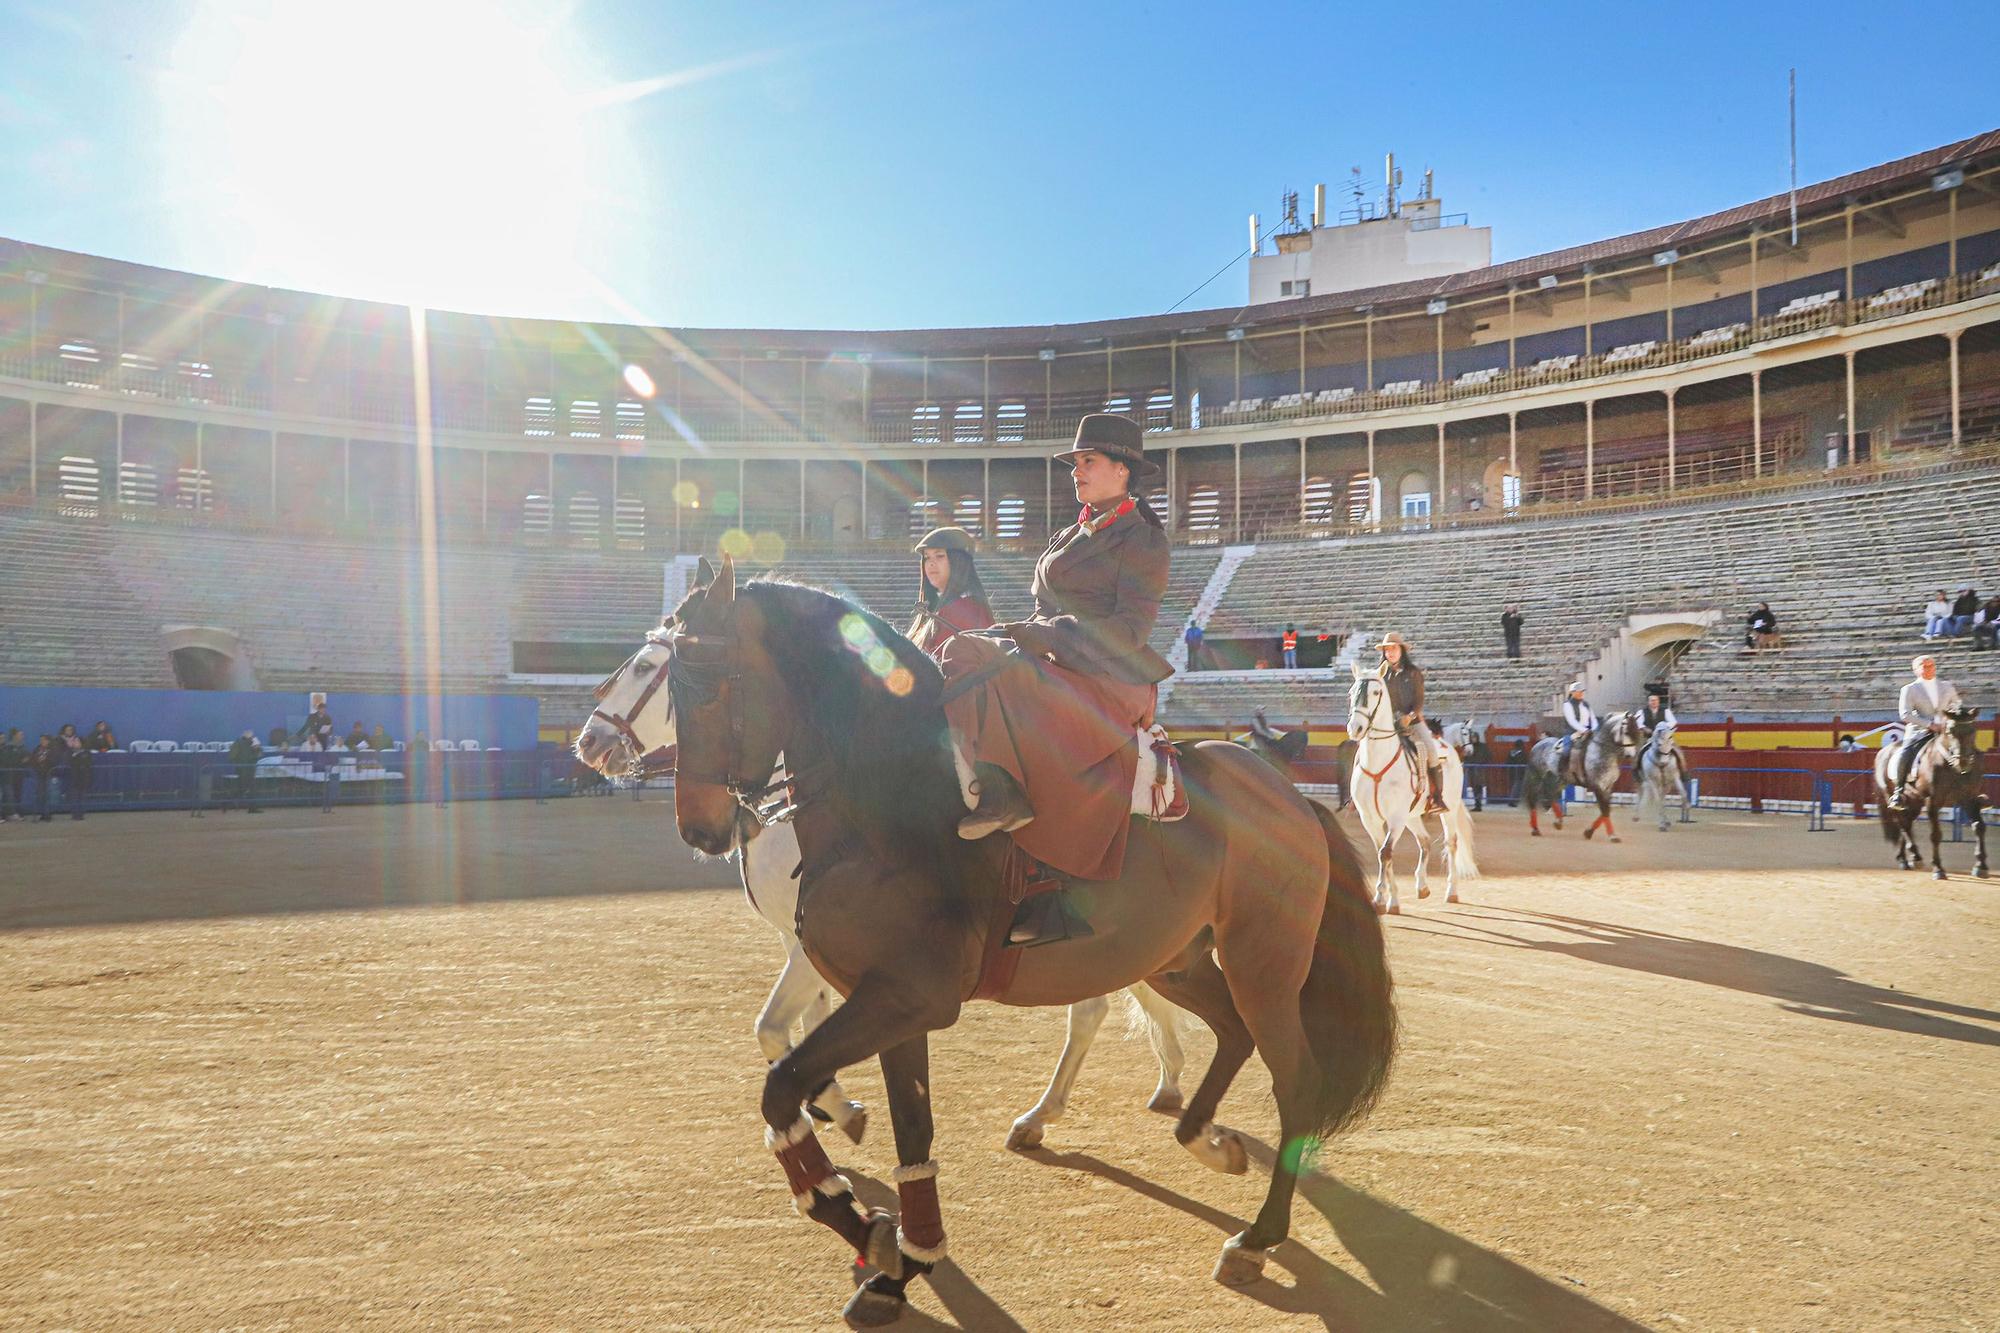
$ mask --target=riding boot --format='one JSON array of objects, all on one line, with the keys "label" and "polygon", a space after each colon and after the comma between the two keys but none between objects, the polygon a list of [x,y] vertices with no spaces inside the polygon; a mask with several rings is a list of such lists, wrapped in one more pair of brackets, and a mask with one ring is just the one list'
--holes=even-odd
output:
[{"label": "riding boot", "polygon": [[1431,764],[1428,769],[1429,785],[1423,814],[1442,814],[1445,810],[1442,787],[1443,779],[1443,766],[1439,764]]},{"label": "riding boot", "polygon": [[1010,773],[996,765],[980,763],[975,766],[975,779],[971,785],[976,804],[958,825],[959,836],[968,840],[978,840],[997,832],[1012,831],[1032,821],[1034,812],[1025,795]]},{"label": "riding boot", "polygon": [[1070,903],[1067,892],[1045,892],[1029,897],[1021,904],[1010,927],[1007,943],[1009,947],[1030,948],[1041,945],[1091,937],[1095,932]]}]

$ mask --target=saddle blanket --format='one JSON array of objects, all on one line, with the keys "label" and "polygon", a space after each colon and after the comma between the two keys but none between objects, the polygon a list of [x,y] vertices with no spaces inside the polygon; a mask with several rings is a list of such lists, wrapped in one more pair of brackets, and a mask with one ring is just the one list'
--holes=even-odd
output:
[{"label": "saddle blanket", "polygon": [[1188,800],[1180,772],[1179,755],[1162,726],[1156,724],[1136,731],[1139,761],[1136,765],[1130,812],[1160,822],[1171,822],[1184,818],[1188,812]]}]

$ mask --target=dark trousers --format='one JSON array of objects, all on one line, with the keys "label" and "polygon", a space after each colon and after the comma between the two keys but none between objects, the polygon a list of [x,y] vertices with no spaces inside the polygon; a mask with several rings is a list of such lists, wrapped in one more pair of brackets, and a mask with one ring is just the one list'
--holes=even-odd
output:
[{"label": "dark trousers", "polygon": [[1521,645],[1520,636],[1518,632],[1504,634],[1505,644],[1505,656],[1511,659],[1518,659],[1521,655]]},{"label": "dark trousers", "polygon": [[235,767],[239,797],[248,812],[256,812],[258,808],[254,796],[254,784],[256,768],[255,764],[240,764]]},{"label": "dark trousers", "polygon": [[64,790],[66,798],[66,806],[72,819],[81,821],[84,817],[83,804],[91,788],[91,776],[87,770],[80,774],[74,771],[64,778]]},{"label": "dark trousers", "polygon": [[36,797],[36,813],[39,820],[46,822],[52,818],[51,807],[55,794],[55,786],[59,777],[54,773],[35,774],[37,786]]},{"label": "dark trousers", "polygon": [[0,818],[18,816],[22,811],[21,797],[24,773],[19,769],[0,769]]}]

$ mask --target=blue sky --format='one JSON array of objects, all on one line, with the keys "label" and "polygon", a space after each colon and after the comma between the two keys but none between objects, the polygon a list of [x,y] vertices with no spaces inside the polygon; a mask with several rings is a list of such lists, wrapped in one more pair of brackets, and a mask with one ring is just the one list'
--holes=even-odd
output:
[{"label": "blue sky", "polygon": [[[1799,68],[1801,184],[2000,127],[2000,86],[1972,53],[2000,50],[2000,5],[1831,3],[1719,6],[1257,4],[677,4],[588,0],[561,7],[508,0],[344,0],[339,6],[168,0],[144,4],[0,2],[0,236],[306,290],[513,314],[752,327],[907,327],[1055,322],[1162,312],[1244,248],[1247,213],[1276,214],[1281,191],[1326,182],[1336,203],[1353,165],[1379,191],[1383,151],[1394,149],[1411,185],[1432,166],[1447,207],[1493,228],[1498,260],[1693,216],[1785,188],[1785,70]],[[1194,308],[1239,303],[1247,280],[1239,263],[1188,303]]]}]

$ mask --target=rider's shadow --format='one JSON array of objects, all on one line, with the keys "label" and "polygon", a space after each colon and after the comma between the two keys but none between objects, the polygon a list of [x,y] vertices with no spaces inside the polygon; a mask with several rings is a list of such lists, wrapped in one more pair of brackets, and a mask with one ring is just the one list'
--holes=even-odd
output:
[{"label": "rider's shadow", "polygon": [[[1457,936],[1695,982],[1773,998],[1788,1012],[1919,1035],[2000,1046],[2000,1031],[1953,1020],[1962,1018],[2000,1024],[2000,1012],[1947,1002],[1861,982],[1830,966],[1771,953],[1634,927],[1518,909],[1512,917],[1460,911],[1440,920],[1470,934]],[[1534,939],[1468,924],[1467,917],[1519,926],[1541,925],[1564,934],[1564,939]]]},{"label": "rider's shadow", "polygon": [[[1298,1194],[1330,1221],[1342,1245],[1365,1268],[1374,1287],[1340,1269],[1292,1238],[1277,1249],[1265,1277],[1236,1290],[1276,1311],[1317,1316],[1329,1330],[1465,1329],[1499,1327],[1645,1333],[1645,1326],[1602,1307],[1581,1294],[1407,1212],[1314,1171],[1299,1176]],[[1245,1229],[1248,1222],[1087,1154],[1035,1151],[1022,1154],[1033,1161],[1096,1175],[1151,1200],[1177,1209],[1230,1236]],[[1243,1133],[1252,1161],[1268,1173],[1274,1154],[1264,1142]],[[1293,1279],[1289,1285],[1280,1280],[1279,1269]]]}]

